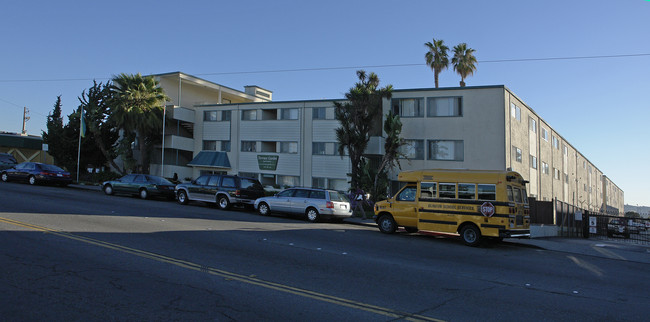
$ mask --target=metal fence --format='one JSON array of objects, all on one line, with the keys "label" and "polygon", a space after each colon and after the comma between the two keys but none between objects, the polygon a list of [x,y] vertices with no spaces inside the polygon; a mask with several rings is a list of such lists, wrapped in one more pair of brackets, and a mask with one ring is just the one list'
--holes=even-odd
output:
[{"label": "metal fence", "polygon": [[643,244],[645,245],[650,244],[650,219],[622,217],[599,214],[590,214],[585,217],[585,228],[590,238],[595,238],[613,240],[622,240],[630,243]]},{"label": "metal fence", "polygon": [[626,241],[631,243],[646,244],[650,244],[650,219],[638,218],[631,218],[611,215],[587,211],[566,203],[557,200],[553,201],[537,201],[531,198],[530,207],[531,223],[536,224],[556,225],[558,228],[558,235],[562,237],[589,238],[593,238]]}]

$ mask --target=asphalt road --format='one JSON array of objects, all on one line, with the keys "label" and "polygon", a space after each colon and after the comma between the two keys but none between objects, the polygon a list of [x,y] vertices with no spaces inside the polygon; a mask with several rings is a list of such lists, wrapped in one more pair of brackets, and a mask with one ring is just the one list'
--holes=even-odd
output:
[{"label": "asphalt road", "polygon": [[49,320],[219,320],[381,321],[398,320],[511,320],[614,320],[647,321],[650,310],[650,264],[548,251],[508,244],[497,244],[479,248],[466,247],[458,240],[413,234],[384,235],[374,228],[334,223],[310,223],[282,216],[264,217],[243,210],[223,211],[199,203],[183,206],[174,202],[105,195],[101,192],[0,182],[0,319],[12,321]]}]

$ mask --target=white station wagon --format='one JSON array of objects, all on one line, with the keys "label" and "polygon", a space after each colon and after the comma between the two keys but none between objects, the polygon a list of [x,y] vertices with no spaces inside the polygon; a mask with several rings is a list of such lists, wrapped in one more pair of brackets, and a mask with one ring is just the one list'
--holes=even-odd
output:
[{"label": "white station wagon", "polygon": [[335,190],[312,188],[300,188],[297,187],[284,190],[273,196],[260,198],[256,200],[254,205],[260,215],[268,215],[272,212],[304,215],[309,222],[316,222],[324,218],[330,218],[336,220],[340,220],[352,216],[352,211],[348,197],[344,194]]}]

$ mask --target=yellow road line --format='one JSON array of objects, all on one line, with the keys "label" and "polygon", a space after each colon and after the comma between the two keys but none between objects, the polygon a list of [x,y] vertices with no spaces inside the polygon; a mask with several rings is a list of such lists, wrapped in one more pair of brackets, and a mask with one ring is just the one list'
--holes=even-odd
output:
[{"label": "yellow road line", "polygon": [[356,301],[277,283],[266,281],[253,277],[234,273],[211,267],[204,266],[199,264],[141,250],[107,242],[87,237],[36,225],[0,217],[0,222],[47,233],[93,245],[134,255],[140,257],[166,263],[185,268],[210,274],[245,283],[317,300],[351,308],[365,311],[394,318],[403,318],[410,321],[443,321],[438,319],[421,315],[398,311],[387,308]]}]

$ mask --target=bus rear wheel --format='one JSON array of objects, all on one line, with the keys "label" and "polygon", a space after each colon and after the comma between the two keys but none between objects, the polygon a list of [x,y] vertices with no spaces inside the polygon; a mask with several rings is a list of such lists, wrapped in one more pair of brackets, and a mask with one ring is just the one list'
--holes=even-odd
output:
[{"label": "bus rear wheel", "polygon": [[463,227],[460,232],[460,235],[463,241],[466,245],[474,247],[480,245],[481,241],[481,233],[479,229],[475,225],[470,224],[463,226]]}]

